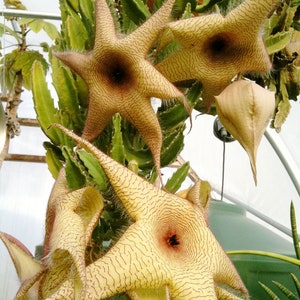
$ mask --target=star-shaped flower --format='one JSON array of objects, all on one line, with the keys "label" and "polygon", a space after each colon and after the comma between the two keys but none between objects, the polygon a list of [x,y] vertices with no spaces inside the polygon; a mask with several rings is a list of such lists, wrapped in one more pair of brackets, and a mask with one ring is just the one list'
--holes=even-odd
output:
[{"label": "star-shaped flower", "polygon": [[269,72],[271,68],[271,63],[262,38],[262,27],[269,13],[271,12],[278,0],[268,0],[262,1],[250,0],[246,0],[226,15],[225,17],[219,13],[191,18],[177,21],[169,23],[167,26],[174,38],[181,43],[182,49],[171,55],[157,65],[157,69],[172,82],[178,82],[188,80],[196,80],[201,81],[203,88],[202,97],[207,108],[210,107],[214,100],[214,96],[219,95],[222,91],[231,81],[234,76],[240,73],[259,72]]},{"label": "star-shaped flower", "polygon": [[[46,220],[46,230],[42,260],[40,261],[36,260],[23,244],[11,236],[7,234],[0,232],[0,238],[6,246],[9,252],[16,269],[19,278],[21,282],[21,286],[16,296],[16,299],[49,299],[66,280],[70,279],[74,284],[71,294],[84,300],[85,282],[85,254],[86,248],[90,241],[91,235],[94,228],[99,219],[103,206],[103,200],[96,188],[89,186],[72,192],[67,186],[64,169],[62,169],[59,174],[51,193],[48,204]],[[68,293],[64,293],[60,299],[69,299]]]},{"label": "star-shaped flower", "polygon": [[58,58],[83,78],[89,88],[89,102],[86,122],[82,135],[84,139],[91,141],[100,134],[110,121],[113,115],[117,112],[135,126],[142,136],[153,154],[156,169],[160,172],[160,154],[162,143],[162,135],[160,125],[151,105],[150,98],[155,97],[163,99],[179,98],[184,104],[184,95],[163,76],[154,67],[146,58],[150,49],[170,14],[174,0],[169,0],[153,15],[143,24],[130,34],[122,38],[117,37],[114,21],[105,0],[96,0],[95,5],[95,35],[94,48],[88,53],[69,52],[55,53]]},{"label": "star-shaped flower", "polygon": [[[168,193],[154,186],[101,152],[95,147],[86,141],[65,129],[60,125],[56,125],[75,140],[80,146],[93,154],[101,164],[109,179],[116,193],[134,222],[111,249],[103,257],[86,267],[86,284],[85,299],[104,299],[115,294],[143,289],[157,289],[167,286],[173,299],[187,300],[196,299],[216,299],[221,296],[227,299],[248,299],[248,294],[236,270],[208,227],[203,206],[198,203],[208,204],[206,200],[193,199],[196,191],[187,192],[187,199]],[[55,297],[73,289],[74,283],[68,279],[57,292]]]}]

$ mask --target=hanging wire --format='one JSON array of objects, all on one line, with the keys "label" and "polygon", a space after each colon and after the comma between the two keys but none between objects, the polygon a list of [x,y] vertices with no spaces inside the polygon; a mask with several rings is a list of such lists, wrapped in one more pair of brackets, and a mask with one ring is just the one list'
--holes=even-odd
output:
[{"label": "hanging wire", "polygon": [[219,200],[223,201],[224,189],[225,173],[225,149],[226,147],[224,139],[223,142],[223,150],[222,165],[222,176],[221,191],[221,199]]},{"label": "hanging wire", "polygon": [[221,190],[221,199],[219,200],[223,201],[224,192],[225,172],[225,153],[226,143],[231,142],[235,140],[232,135],[228,132],[220,121],[218,117],[217,117],[214,122],[214,126],[213,128],[214,134],[217,138],[221,140],[223,144],[222,166],[222,171]]}]

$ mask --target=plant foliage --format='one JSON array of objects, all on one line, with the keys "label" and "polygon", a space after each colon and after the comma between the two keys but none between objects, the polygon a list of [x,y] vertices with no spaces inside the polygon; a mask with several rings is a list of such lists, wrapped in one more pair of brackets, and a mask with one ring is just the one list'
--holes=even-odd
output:
[{"label": "plant foliage", "polygon": [[[56,128],[50,127],[54,123],[59,123],[81,136],[86,118],[88,103],[88,89],[82,78],[72,71],[53,55],[53,51],[62,52],[70,49],[81,52],[87,52],[93,48],[94,38],[94,0],[59,0],[62,21],[60,32],[50,23],[43,20],[25,19],[8,19],[12,22],[17,22],[22,31],[18,32],[5,25],[0,28],[0,35],[9,35],[15,42],[15,49],[1,57],[0,66],[0,81],[6,84],[1,86],[3,93],[23,87],[32,91],[34,106],[40,126],[49,140],[45,144],[47,165],[55,179],[60,168],[65,167],[68,184],[71,189],[78,189],[87,185],[95,185],[104,195],[105,207],[98,224],[94,230],[88,256],[92,261],[105,252],[112,241],[129,221],[110,185],[102,168],[93,156],[83,151],[79,151],[73,156],[74,142]],[[299,57],[300,21],[299,0],[283,1],[265,24],[264,39],[273,64],[273,71],[266,76],[244,75],[260,85],[276,92],[276,108],[273,118],[272,125],[278,132],[290,112],[290,101],[297,101],[300,93],[300,68]],[[138,131],[117,113],[109,125],[96,139],[94,145],[116,160],[153,183],[157,177],[151,152]],[[161,167],[167,166],[175,161],[183,148],[186,125],[190,119],[189,112],[176,100],[162,103],[156,112],[162,130],[163,142],[161,153]],[[162,5],[164,1],[122,0],[107,0],[119,34],[124,35],[131,32],[147,19]],[[218,11],[228,12],[241,1],[228,1],[208,0],[199,2],[192,0],[177,0],[172,11],[173,21]],[[201,100],[201,83],[194,80],[187,82],[181,82],[177,85],[185,95],[190,107],[202,113],[208,113]],[[175,41],[165,41],[161,35],[148,55],[149,60],[155,64],[181,46]],[[189,173],[189,162],[177,169],[167,182],[165,188],[172,193],[176,193]],[[28,30],[38,34],[42,29],[55,42],[51,45],[40,43],[41,51],[31,49],[25,41]],[[291,206],[291,220],[296,256],[300,260],[300,251],[293,206]],[[297,299],[290,291],[279,283],[274,283],[288,299]],[[6,5],[12,6],[18,9],[27,9],[18,1],[6,1]],[[279,299],[271,289],[261,284],[272,299]],[[299,294],[300,286],[299,280],[292,274],[291,276]],[[49,69],[55,94],[50,92]],[[215,106],[211,108],[210,114],[216,114]]]}]

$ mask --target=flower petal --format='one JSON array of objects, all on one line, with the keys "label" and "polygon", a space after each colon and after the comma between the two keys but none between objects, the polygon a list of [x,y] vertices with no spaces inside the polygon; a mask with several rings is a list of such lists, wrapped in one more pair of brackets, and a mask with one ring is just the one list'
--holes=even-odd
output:
[{"label": "flower petal", "polygon": [[77,286],[80,291],[79,293],[83,292],[85,287],[85,251],[94,227],[100,216],[103,206],[103,199],[99,192],[92,186],[73,191],[69,191],[67,187],[64,171],[61,171],[50,197],[47,214],[47,218],[48,222],[53,222],[53,226],[48,225],[49,232],[46,233],[47,240],[45,242],[48,246],[48,252],[46,252],[45,263],[49,270],[43,279],[41,290],[42,295],[47,297],[55,293],[58,288],[65,280],[69,279],[81,282],[81,289],[79,282]]},{"label": "flower petal", "polygon": [[[2,232],[0,232],[0,238],[3,242],[7,249],[13,262],[18,276],[21,282],[23,283],[18,293],[20,295],[28,294],[29,299],[37,299],[37,286],[35,289],[31,289],[31,288],[39,279],[42,272],[42,264],[36,260],[27,248],[19,241],[10,235]],[[30,288],[31,290],[28,292]]]}]

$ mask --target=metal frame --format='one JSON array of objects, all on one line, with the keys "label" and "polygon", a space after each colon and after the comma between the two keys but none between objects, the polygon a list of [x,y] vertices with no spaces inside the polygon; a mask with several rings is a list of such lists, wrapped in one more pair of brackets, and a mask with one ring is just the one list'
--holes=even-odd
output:
[{"label": "metal frame", "polygon": [[61,16],[58,14],[42,12],[38,12],[23,10],[13,9],[9,9],[6,8],[2,9],[1,15],[5,17],[20,17],[38,19],[46,19],[57,20],[61,20]]},{"label": "metal frame", "polygon": [[300,172],[291,155],[289,150],[288,150],[286,146],[277,134],[275,134],[268,128],[265,133],[265,136],[268,141],[276,153],[284,167],[289,175],[292,182],[299,196],[300,196]]},{"label": "metal frame", "polygon": [[[11,9],[3,7],[0,13],[2,17],[19,17],[34,19],[47,19],[52,20],[61,21],[61,16],[58,14],[49,13],[24,10],[15,9]],[[7,154],[4,160],[9,161],[35,162],[40,163],[45,163],[46,161],[45,156],[32,155],[18,154],[13,154],[7,153]],[[20,125],[27,126],[38,126],[37,120],[26,120],[22,122],[23,120],[19,119]],[[2,140],[6,135],[5,131],[0,130],[0,149],[2,149]],[[0,113],[4,113],[2,103],[0,103],[1,107],[0,108]]]},{"label": "metal frame", "polygon": [[[224,193],[224,198],[232,203],[241,207],[247,211],[249,213],[271,226],[290,237],[292,237],[292,233],[291,229],[290,229],[285,226],[274,220],[257,210],[243,202],[236,199],[230,195],[226,193]],[[214,187],[213,190],[214,191],[219,194],[222,192]],[[300,233],[298,236],[300,240]]]}]

